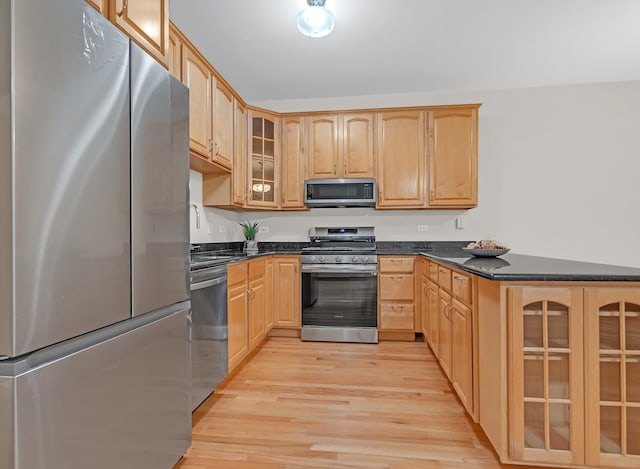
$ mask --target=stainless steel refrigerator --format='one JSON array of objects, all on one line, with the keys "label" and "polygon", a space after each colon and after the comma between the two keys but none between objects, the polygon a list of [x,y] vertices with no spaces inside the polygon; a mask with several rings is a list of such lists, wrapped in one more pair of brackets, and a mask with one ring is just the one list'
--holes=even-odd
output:
[{"label": "stainless steel refrigerator", "polygon": [[171,468],[190,444],[191,416],[189,350],[188,223],[188,90],[83,0],[0,0],[0,469]]}]

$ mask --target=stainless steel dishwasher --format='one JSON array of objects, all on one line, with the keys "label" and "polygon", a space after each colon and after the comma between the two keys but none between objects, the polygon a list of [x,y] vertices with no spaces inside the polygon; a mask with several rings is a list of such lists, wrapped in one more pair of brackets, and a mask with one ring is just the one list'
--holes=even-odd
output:
[{"label": "stainless steel dishwasher", "polygon": [[192,317],[191,353],[192,375],[192,409],[194,410],[213,392],[215,388],[228,374],[228,325],[227,302],[227,278],[226,265],[229,257],[211,256],[206,260],[203,255],[193,255],[191,266],[191,295]]}]

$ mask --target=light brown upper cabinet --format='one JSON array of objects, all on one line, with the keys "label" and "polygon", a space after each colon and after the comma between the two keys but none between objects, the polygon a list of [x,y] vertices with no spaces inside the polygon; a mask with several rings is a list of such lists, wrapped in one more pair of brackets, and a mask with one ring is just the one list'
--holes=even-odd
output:
[{"label": "light brown upper cabinet", "polygon": [[235,104],[234,150],[232,181],[232,203],[236,206],[242,207],[246,204],[247,194],[247,179],[246,175],[247,161],[247,109],[240,103],[236,99]]},{"label": "light brown upper cabinet", "polygon": [[234,97],[229,87],[224,84],[222,80],[214,78],[215,85],[212,94],[213,105],[212,118],[212,129],[211,158],[213,162],[225,168],[231,170],[233,157],[234,129]]},{"label": "light brown upper cabinet", "polygon": [[[108,2],[108,13],[107,17],[160,63],[167,67],[168,61],[169,25],[169,0],[113,0]],[[105,0],[92,0],[93,3],[105,3]]]},{"label": "light brown upper cabinet", "polygon": [[368,113],[360,114],[347,114],[339,116],[339,124],[341,132],[339,135],[339,144],[341,161],[338,162],[342,167],[342,177],[347,178],[367,178],[374,177],[374,132],[373,115]]},{"label": "light brown upper cabinet", "polygon": [[305,171],[304,158],[304,118],[300,116],[287,116],[282,118],[282,142],[281,165],[281,209],[305,209],[303,193],[304,187],[304,175]]},{"label": "light brown upper cabinet", "polygon": [[344,178],[373,177],[374,167],[374,144],[373,115],[369,113],[355,114],[326,115],[310,116],[307,124],[308,132],[308,175],[309,179],[330,178]]},{"label": "light brown upper cabinet", "polygon": [[477,107],[471,108],[467,107],[462,109],[454,108],[450,110],[435,110],[429,112],[429,206],[436,207],[476,207],[477,200]]},{"label": "light brown upper cabinet", "polygon": [[422,208],[426,206],[425,192],[426,164],[425,121],[427,112],[419,110],[409,110],[380,113],[376,115],[377,135],[377,150],[376,173],[378,188],[378,195],[377,208],[392,208],[396,209],[407,208]]},{"label": "light brown upper cabinet", "polygon": [[[235,210],[246,207],[248,195],[246,170],[247,166],[247,109],[242,103],[234,98],[233,103],[233,156],[233,171],[229,173],[216,164],[206,163],[211,172],[203,174],[203,205]],[[194,166],[194,158],[192,156],[191,167],[197,170]],[[213,171],[216,167],[219,171]]]},{"label": "light brown upper cabinet", "polygon": [[308,174],[309,178],[333,178],[338,177],[338,115],[320,115],[318,116],[309,116],[307,121],[308,137]]},{"label": "light brown upper cabinet", "polygon": [[189,137],[191,154],[192,153],[210,162],[212,138],[211,134],[212,128],[212,99],[211,95],[213,75],[207,64],[197,51],[188,44],[184,44],[183,51],[182,82],[189,88]]},{"label": "light brown upper cabinet", "polygon": [[279,166],[279,153],[278,118],[274,114],[250,110],[248,119],[249,141],[248,193],[247,206],[262,208],[277,208],[276,190],[279,182],[277,178]]},{"label": "light brown upper cabinet", "polygon": [[181,34],[174,25],[170,22],[169,33],[168,58],[168,69],[177,79],[182,80],[182,56],[183,38]]}]

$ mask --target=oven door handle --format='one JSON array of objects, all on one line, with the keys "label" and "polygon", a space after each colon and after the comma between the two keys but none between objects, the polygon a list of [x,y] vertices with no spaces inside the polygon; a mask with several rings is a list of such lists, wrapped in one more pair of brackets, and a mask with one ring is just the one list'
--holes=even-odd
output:
[{"label": "oven door handle", "polygon": [[350,274],[363,274],[369,276],[377,276],[377,266],[373,265],[371,267],[367,266],[357,266],[359,267],[344,265],[337,266],[333,265],[302,265],[301,269],[303,273],[327,273]]},{"label": "oven door handle", "polygon": [[218,285],[226,281],[228,276],[224,275],[217,278],[212,279],[199,282],[191,284],[190,288],[191,290],[192,291]]}]

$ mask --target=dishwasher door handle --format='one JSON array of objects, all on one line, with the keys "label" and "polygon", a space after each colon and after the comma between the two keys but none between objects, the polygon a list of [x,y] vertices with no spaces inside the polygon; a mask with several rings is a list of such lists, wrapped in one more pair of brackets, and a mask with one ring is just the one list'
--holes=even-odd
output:
[{"label": "dishwasher door handle", "polygon": [[227,280],[227,277],[228,276],[224,275],[217,278],[196,283],[191,284],[190,288],[191,290],[192,291],[209,287],[221,284]]}]

